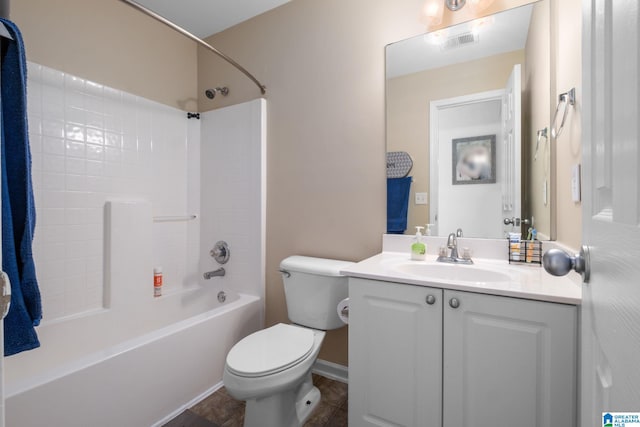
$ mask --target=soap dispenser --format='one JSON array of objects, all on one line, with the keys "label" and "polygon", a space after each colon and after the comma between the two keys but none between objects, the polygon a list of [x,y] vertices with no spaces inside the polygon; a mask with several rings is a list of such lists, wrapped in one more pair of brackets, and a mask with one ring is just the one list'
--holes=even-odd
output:
[{"label": "soap dispenser", "polygon": [[414,242],[411,247],[411,259],[418,261],[424,261],[426,258],[426,245],[422,241],[422,230],[425,227],[420,226],[416,226],[416,233],[415,237]]},{"label": "soap dispenser", "polygon": [[426,225],[425,236],[431,236],[432,234],[432,232],[431,227],[435,225],[436,224],[431,223],[427,223]]}]

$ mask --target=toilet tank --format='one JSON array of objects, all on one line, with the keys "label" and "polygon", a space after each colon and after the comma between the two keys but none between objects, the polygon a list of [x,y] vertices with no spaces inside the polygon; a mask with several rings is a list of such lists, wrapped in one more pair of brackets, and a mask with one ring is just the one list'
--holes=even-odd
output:
[{"label": "toilet tank", "polygon": [[348,278],[339,274],[339,271],[352,265],[355,263],[345,261],[301,256],[292,256],[283,260],[280,265],[284,284],[284,289],[289,319],[296,324],[316,329],[327,330],[340,328],[345,325],[337,315],[337,305],[343,299],[348,297]]}]

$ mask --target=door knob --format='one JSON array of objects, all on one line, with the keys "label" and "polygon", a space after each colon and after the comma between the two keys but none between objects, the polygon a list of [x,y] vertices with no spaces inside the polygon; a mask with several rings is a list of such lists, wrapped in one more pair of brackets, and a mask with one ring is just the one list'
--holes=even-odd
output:
[{"label": "door knob", "polygon": [[510,225],[519,226],[522,224],[525,225],[529,225],[530,223],[529,219],[525,218],[517,218],[513,217],[515,218],[504,218],[503,222],[505,226],[506,225]]},{"label": "door knob", "polygon": [[589,246],[582,246],[579,254],[572,256],[565,252],[559,249],[551,249],[544,253],[543,258],[543,266],[547,272],[555,276],[565,276],[569,271],[573,270],[581,274],[582,278],[585,283],[588,283],[590,278],[590,261]]},{"label": "door knob", "polygon": [[449,302],[450,307],[457,309],[460,305],[460,303],[458,299],[456,298],[451,298]]},{"label": "door knob", "polygon": [[432,305],[436,302],[436,297],[434,295],[428,294],[426,298],[426,302],[427,304]]}]

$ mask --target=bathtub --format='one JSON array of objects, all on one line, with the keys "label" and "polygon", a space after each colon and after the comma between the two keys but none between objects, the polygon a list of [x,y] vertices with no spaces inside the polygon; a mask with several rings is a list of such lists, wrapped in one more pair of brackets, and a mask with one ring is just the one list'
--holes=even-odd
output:
[{"label": "bathtub", "polygon": [[[228,277],[199,282],[194,274],[192,285],[181,287],[158,298],[153,298],[152,275],[152,224],[150,203],[143,201],[109,201],[105,208],[105,260],[104,303],[102,308],[43,323],[37,329],[41,344],[40,348],[4,358],[6,426],[11,427],[72,426],[85,427],[141,427],[161,425],[220,387],[226,354],[234,344],[245,336],[263,327],[264,319],[264,296],[235,291],[242,288],[233,274],[238,269],[230,265]],[[220,303],[218,296],[221,291],[225,292],[226,300]]]},{"label": "bathtub", "polygon": [[[60,346],[60,354],[43,353],[41,358],[38,350],[28,353],[16,363],[7,357],[5,368],[6,426],[11,427],[70,426],[130,426],[134,427],[162,425],[185,409],[220,387],[226,354],[238,340],[262,327],[262,300],[256,296],[241,294],[227,297],[227,301],[203,313],[143,334],[137,337],[87,353],[82,340],[74,340],[78,345]],[[44,329],[40,333],[44,345],[66,330],[87,330],[86,323],[108,322],[112,316],[106,311],[66,321],[60,332],[60,325],[44,325],[55,332]],[[163,303],[170,302],[171,298],[165,298]],[[78,327],[77,322],[81,322],[86,326]]]}]

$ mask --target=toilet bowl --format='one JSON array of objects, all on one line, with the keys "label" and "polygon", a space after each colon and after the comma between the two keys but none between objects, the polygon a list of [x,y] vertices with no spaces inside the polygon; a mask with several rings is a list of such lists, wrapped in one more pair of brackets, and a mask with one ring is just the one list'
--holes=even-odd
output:
[{"label": "toilet bowl", "polygon": [[[324,331],[308,329],[293,325],[278,324],[248,336],[233,347],[228,356],[223,376],[223,381],[229,393],[237,399],[247,401],[245,416],[245,426],[284,427],[302,425],[319,402],[320,392],[312,385],[311,370],[318,354],[325,335]],[[284,347],[279,346],[286,340],[297,345]],[[307,331],[311,336],[305,336],[295,330]],[[251,363],[251,358],[244,355],[255,355],[257,360]],[[301,407],[297,407],[296,402],[302,402]]]},{"label": "toilet bowl", "polygon": [[278,324],[252,334],[239,341],[228,353],[223,376],[223,382],[228,392],[237,399],[246,401],[244,427],[299,427],[307,420],[320,400],[320,392],[312,383],[311,372],[327,330],[344,326],[337,316],[336,305],[349,294],[346,277],[340,275],[340,270],[352,264],[350,262],[295,256],[284,259],[281,265],[289,317],[295,324]]}]

